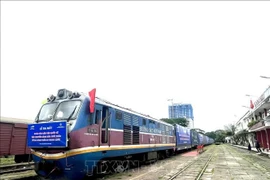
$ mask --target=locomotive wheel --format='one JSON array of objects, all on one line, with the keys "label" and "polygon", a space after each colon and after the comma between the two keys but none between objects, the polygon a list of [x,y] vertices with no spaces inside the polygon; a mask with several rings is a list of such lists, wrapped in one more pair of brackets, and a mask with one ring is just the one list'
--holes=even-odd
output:
[{"label": "locomotive wheel", "polygon": [[130,167],[135,168],[139,168],[141,164],[141,161],[137,160],[131,160],[131,161],[129,165]]},{"label": "locomotive wheel", "polygon": [[112,172],[116,173],[120,173],[126,171],[128,168],[129,170],[129,161],[127,160],[122,160],[118,161],[114,161],[111,167],[112,171]]},{"label": "locomotive wheel", "polygon": [[160,152],[158,152],[158,160],[166,159],[165,158],[164,153]]},{"label": "locomotive wheel", "polygon": [[166,150],[165,153],[166,158],[169,158],[170,157],[170,153],[169,150]]}]

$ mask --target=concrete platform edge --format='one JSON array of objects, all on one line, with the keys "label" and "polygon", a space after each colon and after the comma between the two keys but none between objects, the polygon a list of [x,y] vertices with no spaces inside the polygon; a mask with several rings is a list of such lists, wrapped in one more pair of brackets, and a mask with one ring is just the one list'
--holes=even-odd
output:
[{"label": "concrete platform edge", "polygon": [[[229,145],[240,148],[245,149],[247,150],[248,148],[244,146],[231,144]],[[270,158],[270,152],[263,152],[260,154]],[[256,148],[251,148],[251,150],[257,153],[258,153]]]}]

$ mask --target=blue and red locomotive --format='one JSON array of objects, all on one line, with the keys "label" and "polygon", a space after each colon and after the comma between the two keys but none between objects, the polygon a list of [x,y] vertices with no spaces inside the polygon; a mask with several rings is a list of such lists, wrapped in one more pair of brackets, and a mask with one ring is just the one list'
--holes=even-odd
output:
[{"label": "blue and red locomotive", "polygon": [[122,162],[144,162],[158,159],[162,157],[167,157],[180,150],[195,147],[199,144],[212,144],[213,140],[204,135],[200,134],[193,130],[177,125],[175,126],[143,114],[134,111],[130,109],[124,108],[94,96],[96,91],[95,88],[87,94],[74,92],[69,91],[65,89],[60,89],[56,96],[50,96],[47,103],[42,106],[36,118],[36,123],[28,125],[28,145],[31,149],[32,154],[35,165],[35,172],[41,176],[56,179],[62,178],[67,179],[81,179],[94,173],[105,173],[112,165],[114,170],[122,170],[126,166]]}]

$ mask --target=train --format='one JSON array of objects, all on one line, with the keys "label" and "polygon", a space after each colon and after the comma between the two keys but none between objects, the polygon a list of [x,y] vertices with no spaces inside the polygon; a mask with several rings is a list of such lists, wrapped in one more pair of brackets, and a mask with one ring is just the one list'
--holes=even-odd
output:
[{"label": "train", "polygon": [[0,126],[0,157],[5,157],[14,156],[14,160],[16,163],[27,162],[32,161],[32,157],[30,149],[27,145],[27,132],[28,124],[34,123],[34,120],[22,119],[7,117],[2,117],[1,115]]},{"label": "train", "polygon": [[28,145],[31,149],[32,157],[35,164],[35,171],[39,176],[52,179],[81,179],[98,174],[106,173],[109,171],[122,171],[131,166],[135,166],[141,163],[153,161],[168,157],[184,149],[190,149],[195,147],[200,144],[208,145],[213,143],[213,139],[210,138],[193,130],[183,127],[177,124],[173,125],[144,114],[135,111],[131,109],[122,107],[100,98],[96,96],[96,88],[86,93],[73,92],[66,89],[59,89],[56,96],[52,95],[47,99],[47,103],[41,106],[34,123],[28,125]]}]

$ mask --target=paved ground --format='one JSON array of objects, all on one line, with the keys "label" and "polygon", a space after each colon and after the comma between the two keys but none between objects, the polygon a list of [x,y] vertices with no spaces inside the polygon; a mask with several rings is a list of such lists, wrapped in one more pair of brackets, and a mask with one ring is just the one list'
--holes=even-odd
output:
[{"label": "paved ground", "polygon": [[[222,145],[215,145],[209,146],[207,150],[203,153],[199,155],[194,151],[190,153],[186,154],[181,154],[172,158],[166,160],[161,163],[157,163],[156,165],[152,165],[133,172],[131,171],[128,172],[105,177],[104,179],[109,179],[114,180],[118,179],[141,180],[154,180],[167,179],[171,178],[174,174],[181,170],[191,163],[194,163],[189,167],[187,168],[175,178],[177,180],[196,179],[203,169],[204,167],[205,169],[200,179],[205,180],[236,180],[240,179],[251,180],[270,180],[270,159],[266,157],[261,156],[254,152],[249,152],[246,150],[231,146],[232,145],[224,144]],[[205,166],[206,162],[211,156],[212,158],[207,166]]]},{"label": "paved ground", "polygon": [[234,179],[236,180],[241,179],[250,180],[254,179],[259,180],[270,179],[270,158],[264,157],[252,152],[227,145],[220,145],[216,147],[218,151],[215,154],[213,160],[209,164],[205,173],[202,177],[202,179]]}]

